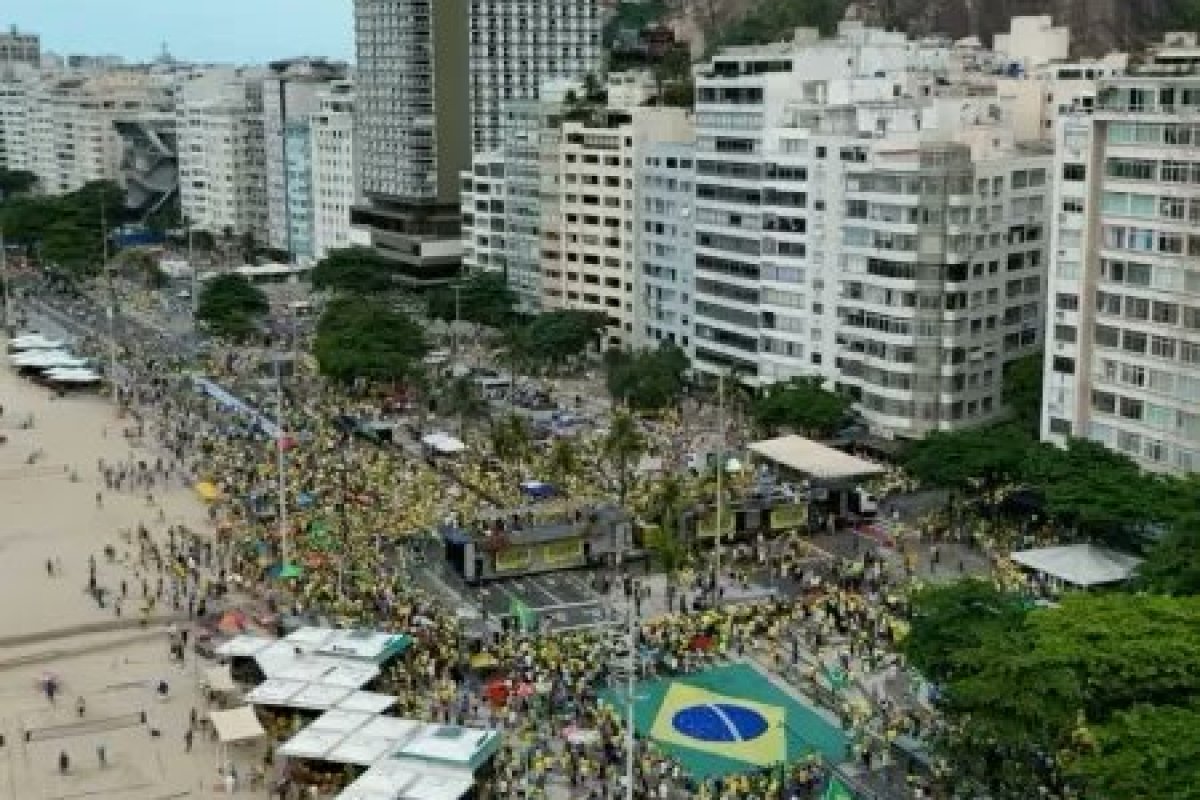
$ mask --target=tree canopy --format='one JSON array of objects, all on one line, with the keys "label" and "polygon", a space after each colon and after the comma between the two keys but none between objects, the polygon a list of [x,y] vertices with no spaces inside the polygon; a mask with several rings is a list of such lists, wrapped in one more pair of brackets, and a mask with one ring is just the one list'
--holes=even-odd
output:
[{"label": "tree canopy", "polygon": [[1185,596],[1200,596],[1200,521],[1194,515],[1180,519],[1163,538],[1150,547],[1145,560],[1140,566],[1138,572],[1138,585],[1149,591],[1166,595]]},{"label": "tree canopy", "polygon": [[393,381],[412,377],[421,372],[428,347],[423,330],[411,317],[378,298],[348,296],[336,298],[328,304],[318,323],[314,348],[321,374],[336,380],[349,383],[359,379],[379,381]]},{"label": "tree canopy", "polygon": [[27,194],[36,187],[38,179],[35,173],[24,170],[12,170],[5,168],[0,168],[0,201],[15,195]]},{"label": "tree canopy", "polygon": [[689,363],[686,354],[674,344],[665,343],[659,349],[631,354],[614,351],[607,364],[607,386],[612,397],[639,411],[655,411],[674,406],[682,395]]},{"label": "tree canopy", "polygon": [[197,317],[205,323],[211,332],[218,336],[235,340],[244,340],[258,331],[260,319],[269,311],[269,302],[262,290],[256,287],[245,277],[236,273],[225,273],[205,281],[198,298]]},{"label": "tree canopy", "polygon": [[457,291],[452,287],[441,287],[428,293],[426,300],[429,316],[450,322],[458,319],[500,329],[511,322],[517,298],[501,272],[480,272],[470,276],[460,283]]},{"label": "tree canopy", "polygon": [[[990,593],[977,585],[926,591],[915,595],[912,642],[906,646],[916,659],[942,674],[940,704],[951,722],[938,744],[954,765],[956,778],[984,788],[995,798],[1039,797],[1039,787],[1073,786],[1082,796],[1104,800],[1134,797],[1199,797],[1200,771],[1195,735],[1179,737],[1180,727],[1194,721],[1200,702],[1200,599],[1103,593],[1067,595],[1059,606],[1018,612],[1015,598]],[[945,630],[947,624],[969,627],[970,633]],[[1141,771],[1136,778],[1121,771],[1133,764]]]},{"label": "tree canopy", "polygon": [[93,274],[102,264],[104,235],[102,220],[113,228],[124,220],[124,192],[116,183],[105,181],[87,183],[77,191],[59,196],[20,194],[7,197],[0,205],[0,225],[8,242],[23,245],[30,254],[37,252],[44,263],[60,267],[78,276]]},{"label": "tree canopy", "polygon": [[1043,354],[1036,353],[1009,363],[1005,368],[1003,384],[1003,398],[1011,413],[1014,423],[1034,436],[1038,434],[1040,423],[1043,376]]},{"label": "tree canopy", "polygon": [[815,437],[827,437],[835,433],[845,422],[852,403],[849,398],[823,388],[819,378],[797,378],[787,383],[773,385],[764,389],[751,403],[751,414],[757,426],[768,435],[774,435],[785,429]]},{"label": "tree canopy", "polygon": [[525,357],[532,363],[555,364],[583,355],[590,345],[594,344],[602,334],[608,323],[605,315],[601,313],[569,310],[541,313],[520,328],[520,335],[516,338],[526,350]]},{"label": "tree canopy", "polygon": [[624,506],[628,493],[628,489],[633,476],[633,471],[639,459],[646,449],[646,441],[638,427],[637,422],[632,415],[626,412],[619,412],[612,417],[609,429],[602,442],[602,449],[605,456],[610,462],[615,471],[618,483],[619,503]]},{"label": "tree canopy", "polygon": [[833,31],[844,14],[845,0],[757,0],[740,18],[718,30],[708,31],[709,37],[707,48],[710,52],[728,46],[771,43],[789,37],[797,27],[816,27],[827,34]]},{"label": "tree canopy", "polygon": [[372,249],[365,247],[351,247],[331,251],[316,264],[311,274],[312,286],[317,289],[367,295],[396,289],[394,278],[398,271],[395,265]]}]

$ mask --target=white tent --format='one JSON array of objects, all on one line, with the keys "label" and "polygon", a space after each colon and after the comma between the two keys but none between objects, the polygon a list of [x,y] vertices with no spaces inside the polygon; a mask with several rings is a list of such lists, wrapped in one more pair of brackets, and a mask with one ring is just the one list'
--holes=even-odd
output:
[{"label": "white tent", "polygon": [[243,706],[238,708],[226,711],[212,711],[210,717],[219,740],[222,744],[226,744],[256,739],[266,734],[251,706]]},{"label": "white tent", "polygon": [[441,454],[452,454],[461,452],[466,449],[465,444],[457,438],[443,432],[436,432],[427,435],[422,438],[422,443],[427,447]]},{"label": "white tent", "polygon": [[886,472],[886,468],[882,465],[853,456],[804,437],[792,435],[752,443],[749,447],[750,451],[779,465],[819,480],[840,480],[864,477]]},{"label": "white tent", "polygon": [[208,669],[205,674],[205,683],[208,688],[215,692],[235,692],[238,688],[231,675],[231,669],[229,665],[218,665]]},{"label": "white tent", "polygon": [[1089,544],[1073,545],[1039,548],[1015,552],[1010,555],[1013,561],[1027,568],[1078,587],[1089,587],[1123,582],[1130,579],[1142,559],[1137,557]]}]

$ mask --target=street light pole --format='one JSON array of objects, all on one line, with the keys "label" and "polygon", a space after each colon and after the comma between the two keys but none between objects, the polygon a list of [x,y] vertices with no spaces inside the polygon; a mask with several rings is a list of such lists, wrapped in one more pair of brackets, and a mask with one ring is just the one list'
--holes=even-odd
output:
[{"label": "street light pole", "polygon": [[452,363],[456,364],[458,353],[458,331],[461,319],[461,284],[456,282],[454,286],[455,308],[455,317],[452,332]]},{"label": "street light pole", "polygon": [[188,263],[191,272],[190,281],[190,294],[192,318],[192,330],[194,336],[198,329],[197,313],[198,309],[198,296],[197,291],[198,277],[198,270],[195,261],[193,231],[190,219],[185,218],[187,241]]},{"label": "street light pole", "polygon": [[12,327],[12,310],[10,282],[7,258],[7,250],[2,229],[0,229],[0,274],[3,280],[3,304],[4,322],[5,326]]},{"label": "street light pole", "polygon": [[723,486],[725,467],[725,455],[726,445],[724,403],[724,372],[718,374],[718,442],[719,452],[717,460],[717,485],[716,530],[714,553],[714,577],[713,600],[714,605],[718,604],[720,597],[721,567],[721,550],[723,507]]},{"label": "street light pole", "polygon": [[284,408],[284,397],[280,362],[277,356],[275,360],[277,415],[277,455],[279,510],[279,525],[281,568],[289,563],[289,538],[287,507],[287,481],[285,448],[286,436],[286,426]]},{"label": "street light pole", "polygon": [[109,246],[105,200],[102,196],[100,210],[102,234],[102,267],[106,277],[108,293],[107,316],[109,340],[109,371],[112,388],[112,395],[114,403],[119,405],[120,399],[120,392],[117,380],[117,362],[118,358],[116,334],[116,291],[109,263]]},{"label": "street light pole", "polygon": [[635,725],[635,694],[637,666],[637,650],[638,616],[636,612],[639,604],[636,594],[642,588],[634,581],[633,588],[635,595],[630,600],[627,618],[626,688],[626,758],[625,773],[626,785],[625,800],[634,800],[634,789],[636,748]]}]

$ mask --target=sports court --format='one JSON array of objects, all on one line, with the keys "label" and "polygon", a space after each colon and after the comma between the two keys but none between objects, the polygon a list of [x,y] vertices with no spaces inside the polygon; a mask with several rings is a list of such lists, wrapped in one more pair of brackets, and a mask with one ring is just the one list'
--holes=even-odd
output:
[{"label": "sports court", "polygon": [[[835,723],[781,689],[760,671],[747,664],[730,664],[679,678],[640,682],[637,686],[634,713],[637,735],[650,740],[680,762],[691,775],[699,780],[767,768],[799,759],[815,751],[836,764],[845,758],[847,739]],[[607,692],[607,701],[623,706],[621,693]]]},{"label": "sports court", "polygon": [[488,614],[496,618],[511,615],[515,604],[519,604],[533,612],[544,630],[567,630],[591,627],[603,623],[607,618],[600,598],[587,584],[585,574],[568,571],[563,572],[525,576],[487,583],[474,590],[476,603]]}]

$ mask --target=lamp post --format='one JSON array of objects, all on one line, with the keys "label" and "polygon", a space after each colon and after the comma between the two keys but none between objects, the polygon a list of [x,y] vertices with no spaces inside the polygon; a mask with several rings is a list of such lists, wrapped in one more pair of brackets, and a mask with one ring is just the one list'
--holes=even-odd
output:
[{"label": "lamp post", "polygon": [[724,406],[724,371],[718,374],[718,437],[717,480],[716,518],[716,527],[714,549],[714,567],[713,602],[714,606],[719,602],[720,596],[721,572],[721,547],[723,514],[724,506],[723,489],[725,466],[726,436]]},{"label": "lamp post", "polygon": [[4,322],[5,326],[12,327],[12,314],[11,287],[8,269],[7,254],[7,248],[4,239],[3,230],[0,228],[0,277],[3,281],[3,306]]},{"label": "lamp post", "polygon": [[116,291],[109,263],[109,244],[105,200],[101,196],[100,216],[102,239],[102,266],[106,279],[108,298],[106,313],[108,325],[109,351],[109,371],[112,388],[112,395],[114,403],[120,405],[120,391],[117,379],[117,363],[118,357],[116,335]]},{"label": "lamp post", "polygon": [[281,566],[285,567],[290,563],[289,558],[290,554],[287,497],[287,469],[285,448],[287,437],[280,359],[275,358],[277,420],[276,431],[279,507],[279,527]]}]

